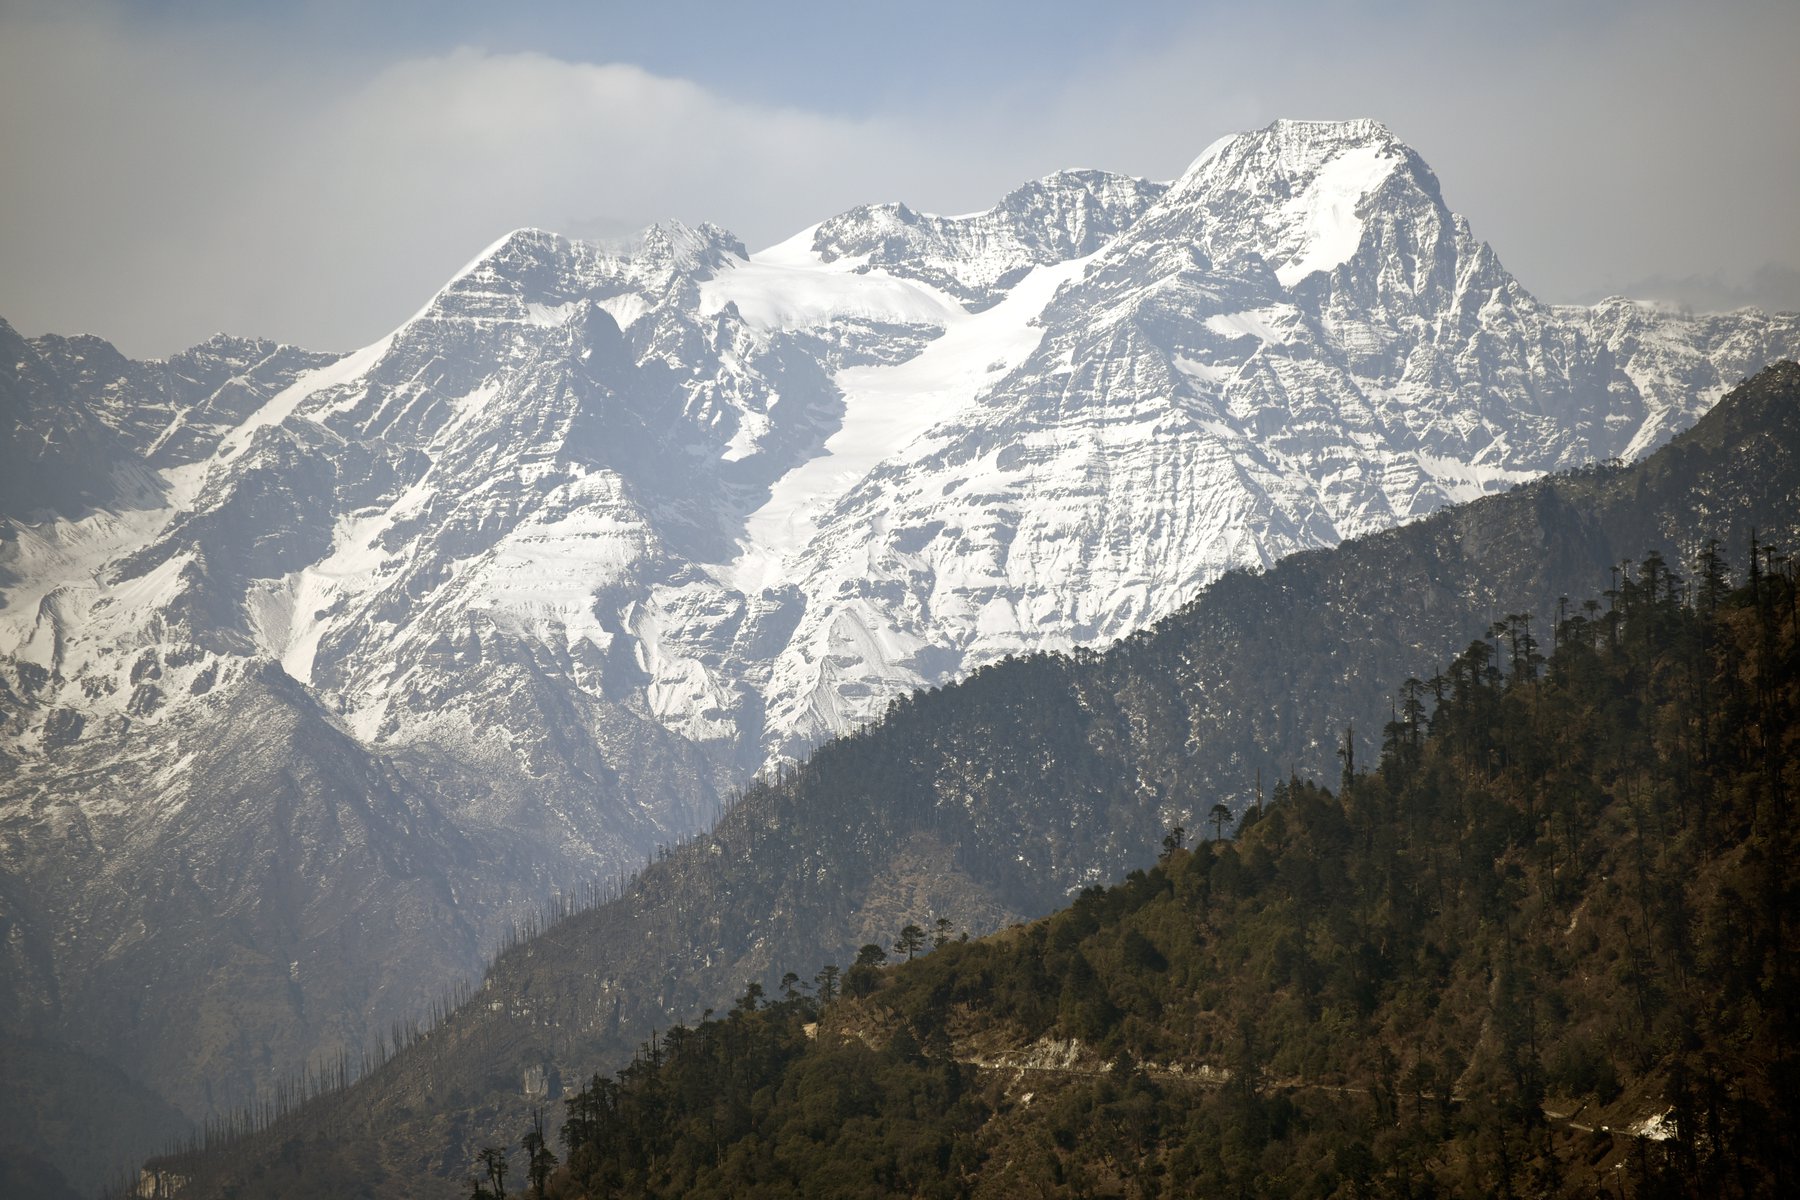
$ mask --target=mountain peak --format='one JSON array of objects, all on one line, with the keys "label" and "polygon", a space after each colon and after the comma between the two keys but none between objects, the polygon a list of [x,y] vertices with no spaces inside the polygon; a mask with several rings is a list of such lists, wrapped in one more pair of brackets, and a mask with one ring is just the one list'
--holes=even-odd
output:
[{"label": "mountain peak", "polygon": [[1196,210],[1203,215],[1209,246],[1216,243],[1254,250],[1270,263],[1284,288],[1317,271],[1328,271],[1352,256],[1361,242],[1365,202],[1399,173],[1428,208],[1442,208],[1436,180],[1417,155],[1378,121],[1364,118],[1344,121],[1278,120],[1259,130],[1224,137],[1210,145],[1171,187],[1168,202],[1179,210]]},{"label": "mountain peak", "polygon": [[1397,140],[1385,124],[1373,118],[1362,117],[1337,120],[1278,118],[1258,132],[1300,139],[1330,141],[1355,140]]},{"label": "mountain peak", "polygon": [[725,265],[729,259],[746,259],[748,255],[743,243],[731,232],[711,222],[690,226],[680,220],[670,219],[651,225],[640,234],[627,256],[646,265],[665,266],[676,271],[709,276]]},{"label": "mountain peak", "polygon": [[1178,193],[1225,173],[1240,175],[1245,186],[1273,187],[1278,196],[1283,186],[1310,178],[1331,163],[1353,156],[1370,157],[1397,163],[1415,154],[1380,122],[1365,118],[1342,121],[1315,121],[1281,118],[1258,130],[1225,136],[1210,144],[1172,187]]},{"label": "mountain peak", "polygon": [[487,247],[453,275],[426,306],[413,316],[412,321],[429,318],[464,318],[478,316],[490,319],[509,316],[515,304],[504,302],[503,297],[518,303],[525,294],[560,290],[556,285],[559,262],[567,257],[572,244],[561,236],[539,228],[523,227],[508,232]]},{"label": "mountain peak", "polygon": [[452,284],[463,278],[483,271],[502,272],[516,264],[540,259],[566,249],[569,245],[568,241],[556,233],[536,227],[520,227],[510,231],[488,246],[450,279]]},{"label": "mountain peak", "polygon": [[951,217],[918,212],[901,203],[858,206],[823,222],[814,229],[810,249],[824,262],[860,258],[865,269],[876,269],[931,284],[976,312],[992,304],[1031,269],[1093,254],[1127,228],[1164,193],[1166,185],[1095,169],[1067,169],[1021,184],[989,209]]}]

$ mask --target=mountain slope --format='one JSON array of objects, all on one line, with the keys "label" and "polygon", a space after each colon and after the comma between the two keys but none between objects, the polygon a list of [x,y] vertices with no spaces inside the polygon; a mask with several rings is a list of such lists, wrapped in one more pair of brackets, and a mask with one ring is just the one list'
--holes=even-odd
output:
[{"label": "mountain slope", "polygon": [[1548,655],[1522,648],[1520,622],[1444,665],[1445,695],[1394,720],[1376,772],[1345,770],[1339,793],[1290,779],[1232,840],[1167,848],[1157,864],[1038,923],[971,944],[950,943],[887,973],[859,964],[843,979],[843,998],[786,994],[766,1008],[749,988],[728,1017],[653,1040],[615,1081],[597,1079],[568,1098],[559,1196],[1419,1195],[1774,1195],[1796,1167],[1793,881],[1783,870],[1799,848],[1784,799],[1796,781],[1792,736],[1800,721],[1800,640],[1791,575],[1767,575],[1733,595],[1716,575],[1704,577],[1691,608],[1651,562],[1591,611],[1556,621]]},{"label": "mountain slope", "polygon": [[[1043,334],[1013,370],[844,491],[835,505],[790,503],[781,487],[751,523],[780,514],[810,535],[785,562],[809,603],[772,673],[770,742],[789,751],[878,713],[898,688],[930,685],[1008,653],[1101,644],[1167,614],[1223,572],[1376,530],[1557,468],[1645,451],[1688,422],[1797,327],[1785,317],[1726,333],[1641,310],[1636,317],[1696,370],[1671,387],[1663,363],[1638,354],[1622,363],[1584,327],[1537,303],[1447,206],[1420,158],[1375,123],[1278,122],[1266,130],[1222,140],[1054,293],[1037,318]],[[936,345],[908,364],[910,394],[947,394],[931,364]]]},{"label": "mountain slope", "polygon": [[1637,466],[1577,471],[1443,512],[1421,522],[1218,581],[1179,613],[1101,655],[1040,656],[991,667],[952,687],[897,703],[879,726],[829,744],[782,784],[753,787],[708,836],[678,847],[646,869],[623,897],[572,918],[499,958],[477,1000],[377,1074],[242,1145],[232,1171],[254,1171],[285,1139],[327,1137],[358,1179],[401,1194],[443,1195],[480,1145],[512,1136],[532,1098],[521,1089],[537,1071],[571,1080],[624,1060],[651,1031],[728,1004],[750,978],[772,986],[782,971],[849,963],[862,942],[889,942],[907,922],[929,928],[939,916],[976,933],[1056,908],[1080,887],[1116,877],[1151,853],[1173,824],[1200,831],[1217,802],[1242,811],[1259,777],[1335,773],[1339,735],[1354,724],[1365,763],[1394,696],[1409,675],[1427,676],[1502,615],[1538,613],[1540,637],[1560,600],[1605,585],[1607,565],[1660,547],[1671,562],[1688,561],[1705,537],[1746,546],[1752,529],[1791,529],[1800,519],[1800,365],[1782,364],[1737,390],[1694,428]]}]

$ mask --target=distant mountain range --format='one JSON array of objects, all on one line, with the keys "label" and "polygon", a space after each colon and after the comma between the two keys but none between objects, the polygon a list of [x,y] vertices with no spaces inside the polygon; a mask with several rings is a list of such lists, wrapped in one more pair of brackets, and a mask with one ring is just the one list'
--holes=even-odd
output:
[{"label": "distant mountain range", "polygon": [[1426,164],[1377,123],[1284,122],[1215,143],[1173,184],[1069,171],[1023,186],[986,213],[945,219],[890,205],[852,209],[755,256],[717,227],[658,226],[621,251],[522,230],[493,245],[388,338],[343,357],[223,336],[165,362],[133,363],[98,340],[0,332],[0,892],[7,959],[0,1028],[112,1062],[193,1117],[250,1099],[315,1055],[356,1047],[476,966],[508,921],[557,888],[612,876],[708,823],[753,774],[879,716],[895,699],[1016,653],[1100,646],[1169,615],[1221,574],[1392,526],[1557,468],[1647,452],[1690,423],[1739,378],[1800,348],[1800,318],[1748,312],[1697,318],[1612,300],[1589,310],[1540,305],[1446,205]]}]

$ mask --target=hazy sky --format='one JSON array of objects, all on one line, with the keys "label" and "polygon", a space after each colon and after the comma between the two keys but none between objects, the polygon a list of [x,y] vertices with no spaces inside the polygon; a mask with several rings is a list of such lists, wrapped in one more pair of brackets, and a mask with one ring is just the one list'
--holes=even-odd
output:
[{"label": "hazy sky", "polygon": [[1585,300],[1616,291],[1713,307],[1750,303],[1800,309],[1800,81],[1800,3],[1559,0],[1543,3],[1096,3],[1092,1],[867,3],[418,3],[0,0],[0,315],[25,332],[99,332],[133,355],[167,354],[219,329],[344,350],[374,340],[415,311],[455,269],[509,228],[532,224],[579,236],[618,236],[665,217],[722,223],[755,249],[856,203],[898,199],[931,212],[984,208],[1015,184],[1065,166],[1094,166],[1168,179],[1220,134],[1259,127],[1278,116],[1379,118],[1434,166],[1447,197],[1529,289],[1550,301]]}]

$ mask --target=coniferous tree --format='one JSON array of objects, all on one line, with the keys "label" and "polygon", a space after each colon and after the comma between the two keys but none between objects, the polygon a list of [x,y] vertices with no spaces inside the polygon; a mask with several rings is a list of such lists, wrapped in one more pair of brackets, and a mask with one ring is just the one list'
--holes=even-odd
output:
[{"label": "coniferous tree", "polygon": [[490,1147],[482,1148],[480,1159],[491,1188],[487,1194],[495,1200],[504,1200],[505,1196],[504,1182],[508,1167],[506,1151],[504,1147]]},{"label": "coniferous tree", "polygon": [[535,1200],[544,1200],[546,1183],[558,1162],[557,1156],[550,1150],[545,1137],[544,1116],[541,1106],[532,1109],[532,1124],[522,1139],[521,1145],[527,1156],[527,1173]]},{"label": "coniferous tree", "polygon": [[1209,814],[1209,820],[1213,828],[1213,839],[1217,841],[1223,838],[1225,827],[1231,822],[1232,814],[1230,808],[1220,801],[1214,804]]},{"label": "coniferous tree", "polygon": [[1185,841],[1185,828],[1179,824],[1172,827],[1162,840],[1162,850],[1165,857],[1184,847]]},{"label": "coniferous tree", "polygon": [[834,964],[827,963],[821,969],[815,978],[818,1000],[821,1005],[828,1004],[835,997],[840,973],[840,969]]}]

